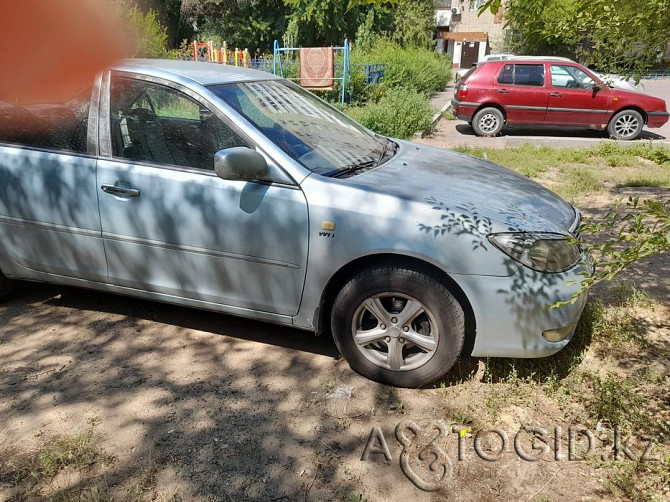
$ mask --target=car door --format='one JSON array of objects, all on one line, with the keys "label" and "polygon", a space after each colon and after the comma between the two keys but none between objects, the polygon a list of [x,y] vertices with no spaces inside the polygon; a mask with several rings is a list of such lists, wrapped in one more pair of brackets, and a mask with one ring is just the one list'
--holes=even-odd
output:
[{"label": "car door", "polygon": [[0,102],[0,266],[6,275],[20,278],[48,280],[53,276],[99,281],[106,281],[106,263],[101,233],[96,186],[96,126],[99,88],[92,83],[88,89],[82,89],[63,99],[20,105]]},{"label": "car door", "polygon": [[545,66],[541,63],[530,63],[526,64],[504,63],[494,81],[494,87],[497,100],[505,108],[507,124],[539,124],[544,122],[548,103],[548,90],[545,80]]},{"label": "car door", "polygon": [[608,109],[610,104],[611,94],[608,88],[594,89],[595,82],[590,75],[578,67],[570,64],[550,64],[551,86],[546,121],[549,124],[569,126],[592,126],[601,127],[607,124]]},{"label": "car door", "polygon": [[107,117],[109,157],[99,160],[98,180],[102,229],[109,270],[109,281],[114,285],[210,303],[287,315],[296,314],[300,303],[307,259],[308,228],[306,199],[297,185],[268,181],[229,181],[217,177],[213,169],[214,152],[225,148],[253,145],[222,120],[221,112],[191,91],[169,82],[112,72],[108,108],[103,114]]}]

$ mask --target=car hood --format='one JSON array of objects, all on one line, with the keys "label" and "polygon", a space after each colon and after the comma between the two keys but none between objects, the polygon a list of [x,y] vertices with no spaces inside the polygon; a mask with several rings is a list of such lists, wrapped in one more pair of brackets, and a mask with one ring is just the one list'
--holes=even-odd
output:
[{"label": "car hood", "polygon": [[449,150],[396,140],[401,146],[393,158],[377,168],[342,180],[359,187],[430,204],[485,218],[501,223],[510,231],[544,231],[566,233],[576,220],[575,208],[557,195],[528,178],[501,166]]},{"label": "car hood", "polygon": [[645,111],[660,111],[666,109],[666,104],[663,99],[635,90],[630,90],[617,87],[610,88],[611,95],[621,100],[625,99],[629,102],[635,104],[639,107],[643,107]]}]

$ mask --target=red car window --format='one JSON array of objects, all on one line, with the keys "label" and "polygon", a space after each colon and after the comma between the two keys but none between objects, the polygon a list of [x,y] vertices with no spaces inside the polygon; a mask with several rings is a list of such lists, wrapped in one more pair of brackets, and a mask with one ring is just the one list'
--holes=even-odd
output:
[{"label": "red car window", "polygon": [[544,86],[544,64],[509,64],[505,64],[498,78],[498,83],[503,84],[523,85],[532,86]]}]

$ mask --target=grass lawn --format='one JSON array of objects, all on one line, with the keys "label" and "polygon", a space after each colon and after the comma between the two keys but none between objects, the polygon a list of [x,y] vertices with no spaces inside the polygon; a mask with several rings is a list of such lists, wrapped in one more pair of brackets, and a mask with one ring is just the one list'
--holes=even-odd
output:
[{"label": "grass lawn", "polygon": [[466,154],[482,158],[507,167],[539,181],[568,200],[605,191],[612,188],[639,187],[670,187],[670,149],[663,147],[655,147],[648,143],[624,146],[614,143],[601,143],[600,145],[588,148],[557,148],[527,144],[523,146],[499,149],[472,147],[460,147],[455,149]]}]

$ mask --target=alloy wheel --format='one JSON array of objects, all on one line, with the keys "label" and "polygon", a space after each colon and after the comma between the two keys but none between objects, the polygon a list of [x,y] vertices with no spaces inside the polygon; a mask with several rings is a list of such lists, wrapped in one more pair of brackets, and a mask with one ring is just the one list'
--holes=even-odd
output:
[{"label": "alloy wheel", "polygon": [[382,368],[398,371],[408,371],[424,365],[434,356],[438,344],[439,332],[434,316],[421,302],[407,295],[390,292],[369,297],[363,301],[354,314],[352,324],[352,330],[355,346],[367,360]]},{"label": "alloy wheel", "polygon": [[616,121],[614,125],[614,130],[617,136],[621,138],[627,138],[632,136],[636,134],[640,126],[639,119],[633,115],[629,114],[624,114],[619,117]]}]

